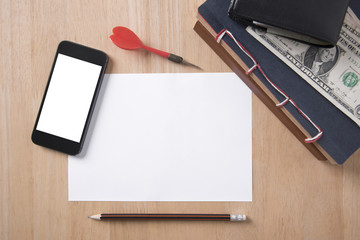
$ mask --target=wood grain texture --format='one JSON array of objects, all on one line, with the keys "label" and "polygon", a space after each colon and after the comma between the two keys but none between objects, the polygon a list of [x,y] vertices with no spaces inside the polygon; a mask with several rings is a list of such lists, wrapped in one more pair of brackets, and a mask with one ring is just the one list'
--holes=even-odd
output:
[{"label": "wood grain texture", "polygon": [[[116,48],[109,39],[112,27],[119,25],[127,26],[140,36],[143,42],[151,46],[183,56],[186,60],[202,67],[205,72],[226,72],[231,71],[193,30],[196,19],[197,8],[204,0],[190,0],[116,1],[112,0],[94,1],[59,0],[49,1],[0,0],[0,213],[0,239],[186,239],[349,239],[360,239],[360,152],[355,153],[343,166],[337,166],[316,160],[308,151],[261,102],[257,97],[253,96],[253,202],[202,202],[67,202],[67,156],[35,145],[31,142],[30,137],[57,45],[60,41],[65,39],[78,42],[105,51],[111,57],[107,73],[200,72],[193,68],[181,66],[144,51],[127,51]],[[137,213],[244,213],[250,218],[245,223],[212,222],[136,222],[100,222],[89,220],[87,216],[102,212]]]}]

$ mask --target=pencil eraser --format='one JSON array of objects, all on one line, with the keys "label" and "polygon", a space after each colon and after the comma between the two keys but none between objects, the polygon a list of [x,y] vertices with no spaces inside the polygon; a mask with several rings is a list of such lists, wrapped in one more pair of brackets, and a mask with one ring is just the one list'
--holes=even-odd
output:
[{"label": "pencil eraser", "polygon": [[231,214],[230,217],[230,221],[245,221],[246,219],[246,215],[242,214]]}]

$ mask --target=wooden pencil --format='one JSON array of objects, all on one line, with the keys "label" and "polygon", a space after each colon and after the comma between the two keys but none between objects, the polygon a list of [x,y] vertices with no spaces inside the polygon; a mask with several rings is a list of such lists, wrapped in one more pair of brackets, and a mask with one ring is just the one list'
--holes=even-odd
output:
[{"label": "wooden pencil", "polygon": [[242,214],[124,214],[104,213],[100,214],[89,216],[89,218],[96,220],[182,220],[190,220],[201,221],[205,220],[210,221],[246,221],[246,216]]}]

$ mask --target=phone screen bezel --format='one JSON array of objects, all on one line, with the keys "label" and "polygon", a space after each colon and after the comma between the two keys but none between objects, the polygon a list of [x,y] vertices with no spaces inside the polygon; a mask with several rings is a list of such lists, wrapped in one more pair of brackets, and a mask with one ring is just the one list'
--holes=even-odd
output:
[{"label": "phone screen bezel", "polygon": [[[31,138],[35,144],[39,145],[59,151],[71,155],[75,155],[81,152],[94,108],[96,103],[97,98],[100,90],[106,67],[108,61],[108,57],[104,52],[91,48],[75,43],[68,41],[61,41],[57,49],[51,70],[40,107],[39,110],[34,127]],[[38,124],[39,119],[42,111],[44,102],[46,98],[48,90],[56,63],[57,58],[59,54],[65,55],[81,60],[101,66],[101,69],[93,95],[90,106],[84,126],[82,132],[80,142],[77,142],[48,133],[40,131],[36,129]]]}]

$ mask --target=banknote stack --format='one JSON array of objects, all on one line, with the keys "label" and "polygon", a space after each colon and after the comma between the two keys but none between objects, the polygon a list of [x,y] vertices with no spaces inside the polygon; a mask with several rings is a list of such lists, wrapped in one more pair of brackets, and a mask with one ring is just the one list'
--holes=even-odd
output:
[{"label": "banknote stack", "polygon": [[360,84],[359,80],[360,76],[360,21],[351,9],[348,8],[337,45],[332,48],[324,48],[312,45],[305,44],[291,39],[268,33],[263,30],[252,27],[247,28],[248,32],[283,61],[320,93],[345,114],[353,120],[356,124],[360,126]]}]

